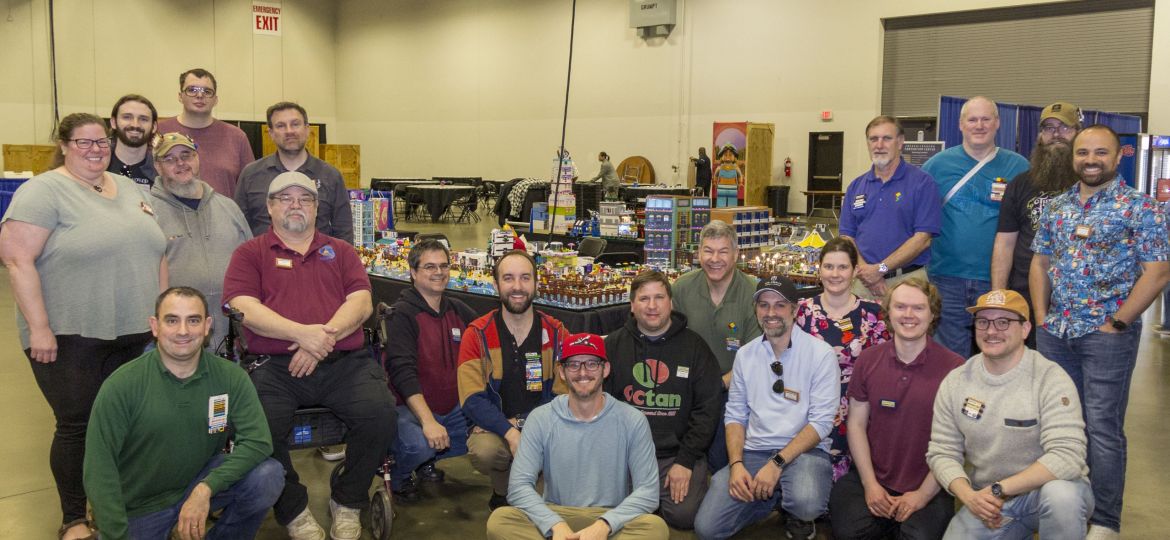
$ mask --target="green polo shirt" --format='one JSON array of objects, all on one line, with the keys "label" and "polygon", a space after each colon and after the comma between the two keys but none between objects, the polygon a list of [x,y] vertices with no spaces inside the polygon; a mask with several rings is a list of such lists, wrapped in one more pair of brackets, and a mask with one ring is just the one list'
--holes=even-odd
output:
[{"label": "green polo shirt", "polygon": [[735,269],[731,282],[721,304],[717,306],[712,303],[709,286],[704,271],[700,268],[687,273],[677,279],[672,286],[673,309],[687,316],[688,328],[700,335],[716,356],[722,373],[731,371],[737,348],[762,334],[755,315],[753,297],[758,279]]}]

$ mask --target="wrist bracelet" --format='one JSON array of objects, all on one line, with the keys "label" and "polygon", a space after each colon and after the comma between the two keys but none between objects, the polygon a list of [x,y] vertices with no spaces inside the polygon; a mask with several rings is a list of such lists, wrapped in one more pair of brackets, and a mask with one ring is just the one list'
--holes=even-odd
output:
[{"label": "wrist bracelet", "polygon": [[743,460],[738,460],[729,464],[728,469],[729,467],[729,471],[735,464],[742,464],[743,462]]}]

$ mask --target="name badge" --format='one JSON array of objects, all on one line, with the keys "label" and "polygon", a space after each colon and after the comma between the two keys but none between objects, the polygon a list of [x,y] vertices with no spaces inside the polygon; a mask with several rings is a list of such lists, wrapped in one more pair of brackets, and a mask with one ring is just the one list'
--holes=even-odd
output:
[{"label": "name badge", "polygon": [[848,318],[843,318],[834,322],[834,324],[837,328],[843,332],[849,332],[854,328],[850,319]]},{"label": "name badge", "polygon": [[726,338],[725,343],[726,341],[726,349],[733,352],[737,351],[740,347],[740,340],[737,338]]},{"label": "name badge", "polygon": [[1001,178],[997,178],[995,183],[992,184],[990,197],[992,201],[997,202],[1002,201],[1007,187],[1006,183],[1001,183]]},{"label": "name badge", "polygon": [[895,400],[883,399],[878,402],[882,408],[895,409],[897,408],[897,404]]},{"label": "name badge", "polygon": [[783,397],[788,400],[794,402],[799,402],[800,393],[798,391],[787,388],[785,388],[783,393]]},{"label": "name badge", "polygon": [[858,194],[854,199],[852,205],[853,209],[857,210],[865,208],[866,202],[866,196],[863,194]]},{"label": "name badge", "polygon": [[526,391],[539,391],[543,390],[543,373],[541,356],[539,352],[530,352],[525,354],[526,365],[525,369],[526,375]]},{"label": "name badge", "polygon": [[1092,227],[1086,224],[1076,225],[1075,232],[1076,237],[1083,239],[1086,239],[1090,237],[1092,233]]},{"label": "name badge", "polygon": [[228,400],[229,396],[226,394],[222,394],[209,397],[208,408],[208,434],[214,434],[221,433],[225,431],[227,425],[228,409]]},{"label": "name badge", "polygon": [[288,269],[293,269],[293,263],[291,259],[276,257],[275,260],[275,264],[277,268]]},{"label": "name badge", "polygon": [[461,330],[458,328],[452,328],[451,330],[453,342],[457,343],[461,342]]},{"label": "name badge", "polygon": [[680,378],[689,378],[689,367],[683,366],[678,366],[676,375]]},{"label": "name badge", "polygon": [[974,420],[979,420],[985,410],[986,405],[982,402],[970,397],[965,399],[962,409],[962,413],[966,416]]}]

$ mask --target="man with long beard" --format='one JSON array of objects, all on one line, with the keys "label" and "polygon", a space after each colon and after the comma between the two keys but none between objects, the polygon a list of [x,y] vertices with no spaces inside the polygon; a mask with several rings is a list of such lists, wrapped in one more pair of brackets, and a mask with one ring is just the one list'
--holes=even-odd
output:
[{"label": "man with long beard", "polygon": [[107,171],[125,176],[133,180],[144,190],[149,190],[153,184],[157,174],[152,157],[149,144],[156,131],[157,111],[154,105],[145,97],[135,94],[129,94],[120,98],[112,108],[110,122],[116,141]]},{"label": "man with long beard", "polygon": [[493,492],[488,504],[492,510],[507,505],[508,479],[513,458],[517,453],[525,420],[533,409],[552,400],[553,395],[565,393],[564,381],[556,375],[555,365],[568,332],[560,321],[533,308],[532,303],[537,293],[537,263],[527,252],[516,250],[505,254],[494,267],[495,282],[502,308],[493,310],[472,322],[461,340],[457,378],[460,405],[473,426],[466,442],[472,466],[490,478]]},{"label": "man with long beard", "polygon": [[[991,289],[1009,289],[1017,291],[1031,304],[1028,275],[1033,255],[1031,245],[1043,210],[1049,202],[1076,182],[1077,178],[1072,166],[1070,142],[1082,126],[1083,116],[1079,108],[1067,102],[1056,102],[1044,108],[1041,113],[1037,141],[1030,160],[1030,169],[1017,176],[1007,187],[1001,206],[991,265]],[[1035,333],[1028,333],[1026,345],[1035,348]]]}]

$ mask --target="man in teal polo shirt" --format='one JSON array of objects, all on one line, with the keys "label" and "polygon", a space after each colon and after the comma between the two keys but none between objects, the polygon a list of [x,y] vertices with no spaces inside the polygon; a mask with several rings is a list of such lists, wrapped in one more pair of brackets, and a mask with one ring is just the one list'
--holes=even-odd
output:
[{"label": "man in teal polo shirt", "polygon": [[[700,232],[699,253],[700,267],[678,278],[672,286],[674,309],[687,317],[689,329],[699,334],[714,354],[719,364],[724,390],[722,401],[726,402],[733,362],[740,346],[762,334],[755,313],[753,297],[757,279],[742,272],[735,265],[739,255],[735,230],[723,221],[713,219]],[[724,442],[723,424],[721,420],[707,458],[713,470],[718,470],[727,464],[726,446]]]},{"label": "man in teal polo shirt", "polygon": [[940,235],[932,241],[928,274],[941,293],[943,302],[941,322],[935,337],[939,342],[964,358],[972,356],[972,317],[965,308],[974,304],[978,297],[990,290],[990,265],[1001,203],[1009,181],[1029,168],[1028,160],[1016,153],[996,146],[995,140],[1000,124],[997,105],[989,99],[981,96],[968,100],[961,110],[959,123],[963,144],[941,151],[925,163],[923,169],[934,178],[942,199],[942,218]]}]

